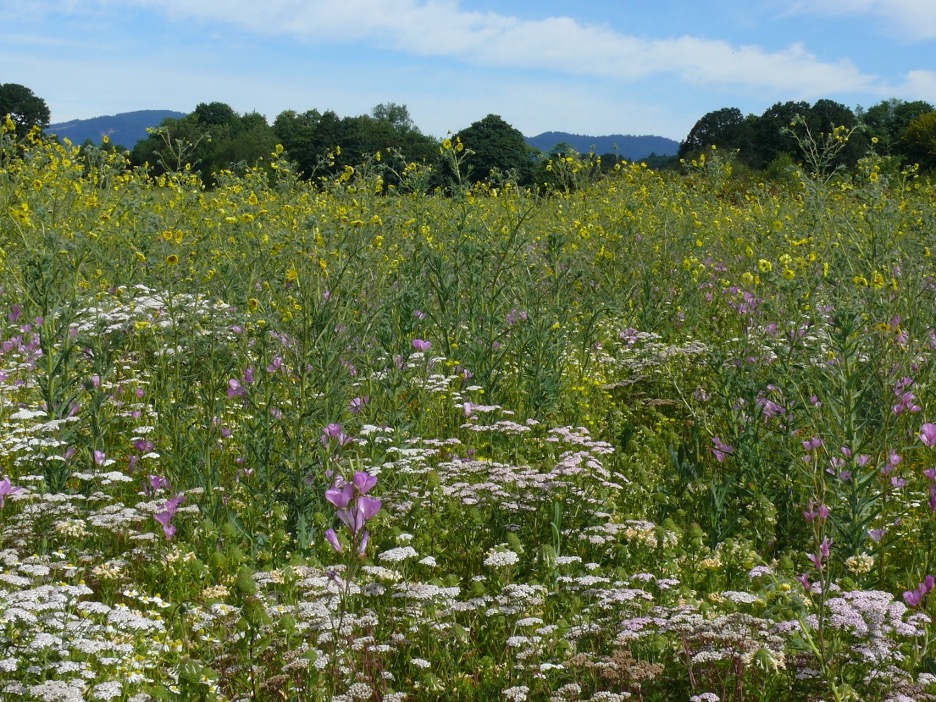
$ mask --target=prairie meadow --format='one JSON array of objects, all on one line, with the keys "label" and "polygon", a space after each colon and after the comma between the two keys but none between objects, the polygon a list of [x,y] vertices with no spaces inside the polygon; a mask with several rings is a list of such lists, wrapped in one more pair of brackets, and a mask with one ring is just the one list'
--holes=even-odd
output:
[{"label": "prairie meadow", "polygon": [[504,181],[462,185],[464,148],[443,140],[451,186],[432,189],[434,174],[389,152],[307,182],[277,150],[258,166],[219,173],[211,188],[186,168],[152,178],[111,151],[58,145],[35,135],[20,143],[5,128],[0,156],[0,698],[11,700],[460,700],[555,701],[926,700],[936,698],[933,635],[936,511],[936,186],[872,152],[848,175],[827,167],[842,133],[816,142],[806,165],[768,183],[734,174],[731,158],[709,151],[675,174],[623,162],[601,175],[596,160],[567,154],[553,159],[551,186],[534,192]]}]

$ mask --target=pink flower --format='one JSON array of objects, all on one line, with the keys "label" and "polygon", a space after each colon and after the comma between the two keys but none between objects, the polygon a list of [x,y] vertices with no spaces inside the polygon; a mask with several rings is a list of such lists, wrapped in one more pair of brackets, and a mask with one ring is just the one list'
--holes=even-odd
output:
[{"label": "pink flower", "polygon": [[715,436],[712,440],[714,446],[712,450],[716,460],[720,463],[724,462],[727,456],[733,454],[734,448],[731,446],[724,443],[719,436]]},{"label": "pink flower", "polygon": [[432,346],[431,342],[425,340],[419,339],[413,339],[412,344],[413,348],[418,352],[425,352],[429,350]]},{"label": "pink flower", "polygon": [[333,529],[328,529],[324,534],[325,538],[332,547],[337,553],[342,553],[343,549],[342,545],[338,539],[337,535]]},{"label": "pink flower", "polygon": [[343,483],[326,490],[325,499],[340,510],[345,510],[348,506],[353,496],[354,487],[352,483]]},{"label": "pink flower", "polygon": [[171,540],[176,532],[175,526],[171,523],[175,516],[179,505],[184,501],[185,497],[184,493],[179,493],[174,497],[166,501],[163,511],[154,514],[154,518],[162,525],[165,536],[167,540]]},{"label": "pink flower", "polygon": [[930,423],[924,423],[921,428],[921,432],[918,436],[925,446],[932,448],[932,447],[936,446],[936,424]]},{"label": "pink flower", "polygon": [[369,492],[377,483],[378,478],[364,471],[356,471],[353,480],[353,484],[359,493],[363,495]]},{"label": "pink flower", "polygon": [[0,483],[0,508],[3,508],[5,498],[18,493],[23,489],[20,487],[12,485],[9,477],[5,477]]}]

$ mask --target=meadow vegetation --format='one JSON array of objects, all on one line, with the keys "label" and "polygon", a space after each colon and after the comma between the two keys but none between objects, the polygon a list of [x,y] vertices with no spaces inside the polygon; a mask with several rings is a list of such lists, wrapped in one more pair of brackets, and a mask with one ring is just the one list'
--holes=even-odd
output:
[{"label": "meadow vegetation", "polygon": [[557,155],[549,165],[551,187],[535,191],[503,181],[473,184],[463,171],[466,151],[457,139],[441,142],[451,187],[434,191],[435,172],[384,151],[327,177],[303,179],[278,148],[258,167],[218,174],[211,188],[187,168],[152,177],[109,150],[73,148],[3,128],[0,161],[0,697],[11,700],[553,700],[557,702],[936,699],[933,629],[936,519],[936,264],[936,185],[870,152],[848,175],[827,166],[847,134],[801,135],[815,157],[771,183],[737,177],[719,151],[706,151],[677,174],[622,162],[600,177],[598,160]]}]

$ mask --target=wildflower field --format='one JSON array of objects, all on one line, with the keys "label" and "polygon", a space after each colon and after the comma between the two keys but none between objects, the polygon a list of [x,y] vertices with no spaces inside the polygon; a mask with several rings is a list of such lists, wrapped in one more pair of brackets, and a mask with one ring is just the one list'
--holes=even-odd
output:
[{"label": "wildflower field", "polygon": [[936,698],[933,577],[936,529],[936,277],[936,185],[871,155],[849,176],[802,169],[780,184],[738,178],[716,153],[675,175],[623,163],[601,178],[589,159],[557,158],[552,192],[459,184],[460,146],[442,142],[455,176],[448,192],[429,191],[427,169],[385,155],[309,184],[277,152],[261,167],[221,174],[209,189],[189,170],[154,178],[127,169],[122,156],[31,139],[19,145],[5,132],[0,155],[0,694],[3,700],[554,700],[558,702],[637,700],[927,700]]}]

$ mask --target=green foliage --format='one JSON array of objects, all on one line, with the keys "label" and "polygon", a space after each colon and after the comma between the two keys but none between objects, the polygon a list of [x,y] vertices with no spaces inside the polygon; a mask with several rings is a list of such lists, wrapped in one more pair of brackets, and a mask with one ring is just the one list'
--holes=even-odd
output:
[{"label": "green foliage", "polygon": [[[679,156],[684,159],[698,154],[713,146],[727,152],[736,152],[740,162],[749,168],[761,171],[769,169],[772,164],[780,164],[789,159],[797,163],[809,159],[810,155],[790,131],[793,124],[802,124],[818,139],[832,134],[837,129],[842,128],[850,134],[850,140],[842,145],[830,159],[830,166],[854,168],[858,160],[867,152],[868,140],[858,133],[858,119],[848,107],[823,98],[811,105],[805,102],[776,103],[760,114],[744,117],[738,108],[725,108],[708,113],[698,120],[680,147]],[[773,173],[779,169],[774,165]]]},{"label": "green foliage", "polygon": [[918,163],[923,169],[931,169],[936,168],[936,111],[932,111],[923,114],[913,120],[904,131],[901,137],[901,143],[909,160],[914,163]]},{"label": "green foliage", "polygon": [[264,117],[256,112],[239,115],[226,103],[200,103],[193,112],[179,119],[168,118],[145,139],[137,143],[131,153],[131,162],[138,167],[148,163],[152,174],[157,175],[189,168],[200,174],[205,183],[214,183],[216,174],[224,170],[249,167],[268,156],[276,145],[276,136]]},{"label": "green foliage", "polygon": [[34,126],[43,129],[49,125],[50,117],[50,111],[45,101],[34,94],[32,90],[22,85],[13,83],[2,83],[0,87],[0,119],[8,115],[16,126],[16,134],[21,137],[28,133]]},{"label": "green foliage", "polygon": [[457,133],[458,137],[469,151],[469,155],[465,162],[469,169],[469,177],[472,182],[488,180],[493,176],[495,180],[509,178],[522,185],[531,185],[533,181],[533,166],[534,162],[531,150],[527,145],[522,134],[497,115],[490,114]]},{"label": "green foliage", "polygon": [[924,114],[934,110],[933,104],[923,101],[906,101],[892,98],[881,102],[865,110],[858,110],[859,117],[869,136],[878,139],[876,149],[882,155],[909,158],[906,146],[902,141],[903,134],[912,121]]}]

